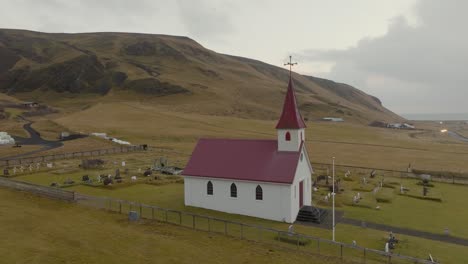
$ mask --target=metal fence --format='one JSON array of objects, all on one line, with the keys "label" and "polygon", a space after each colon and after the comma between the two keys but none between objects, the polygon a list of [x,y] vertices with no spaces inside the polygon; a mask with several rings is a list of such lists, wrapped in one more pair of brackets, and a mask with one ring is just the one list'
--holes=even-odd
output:
[{"label": "metal fence", "polygon": [[307,254],[324,256],[350,263],[395,263],[399,264],[418,263],[436,264],[432,261],[396,254],[388,253],[381,251],[329,240],[321,238],[279,230],[262,226],[248,224],[207,216],[138,203],[115,199],[90,196],[80,194],[76,194],[76,201],[80,204],[124,214],[134,211],[138,212],[141,218],[154,220],[172,224],[196,230],[204,231],[257,242],[288,250],[300,251]]},{"label": "metal fence", "polygon": [[0,166],[7,166],[5,167],[13,166],[17,166],[27,164],[42,162],[49,162],[59,160],[76,158],[89,157],[99,156],[112,154],[123,153],[138,151],[147,149],[145,145],[140,145],[138,146],[124,146],[112,148],[86,151],[65,153],[60,153],[41,156],[37,156],[5,160],[0,160]]},{"label": "metal fence", "polygon": [[0,186],[28,192],[35,194],[52,198],[57,199],[69,201],[75,201],[75,193],[73,192],[55,188],[33,184],[22,182],[12,180],[0,177]]},{"label": "metal fence", "polygon": [[[431,174],[431,181],[438,182],[455,184],[468,185],[468,174],[466,177],[460,176],[463,173],[447,172],[441,172],[437,171],[429,172],[430,171],[425,172],[421,171],[421,173],[417,170],[413,170],[413,172],[402,171],[383,169],[375,168],[363,167],[348,165],[335,165],[335,169],[336,175],[341,176],[345,174],[348,170],[352,175],[369,176],[373,173],[377,176],[389,177],[404,178],[419,179],[419,174]],[[316,174],[331,175],[332,168],[332,164],[319,163],[311,162],[312,165]]]}]

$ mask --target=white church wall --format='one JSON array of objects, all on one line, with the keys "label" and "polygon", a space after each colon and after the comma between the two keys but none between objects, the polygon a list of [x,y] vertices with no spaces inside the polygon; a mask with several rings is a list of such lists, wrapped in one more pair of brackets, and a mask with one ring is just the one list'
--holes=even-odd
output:
[{"label": "white church wall", "polygon": [[291,216],[292,214],[295,218],[300,210],[299,205],[300,192],[299,189],[300,182],[303,181],[304,188],[303,195],[303,205],[311,205],[312,197],[312,189],[311,184],[312,186],[311,173],[312,173],[307,154],[304,147],[301,152],[302,158],[300,158],[297,166],[295,178],[291,187],[291,199],[292,203],[291,208]]},{"label": "white church wall", "polygon": [[[257,182],[240,181],[184,176],[185,194],[185,205],[198,207],[231,213],[238,214],[291,223],[294,222],[297,215],[291,215],[291,200],[285,199],[285,197],[291,197],[291,190],[290,185],[284,184],[277,184]],[[256,200],[256,189],[257,185],[261,185],[263,192],[263,200]],[[230,197],[230,187],[233,182],[237,187],[237,198]],[[207,195],[207,184],[210,180],[213,185],[213,195]]]},{"label": "white church wall", "polygon": [[[281,151],[298,151],[300,147],[301,143],[304,138],[305,141],[305,136],[304,129],[277,129],[278,141],[278,150]],[[291,137],[290,141],[286,141],[285,139],[287,131],[288,132],[289,132],[291,136]]]}]

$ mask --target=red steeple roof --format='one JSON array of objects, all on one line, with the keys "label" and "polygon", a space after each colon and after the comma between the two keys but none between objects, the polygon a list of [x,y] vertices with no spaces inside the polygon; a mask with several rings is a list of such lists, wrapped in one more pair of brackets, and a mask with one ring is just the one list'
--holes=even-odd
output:
[{"label": "red steeple roof", "polygon": [[294,129],[305,128],[306,126],[298,109],[295,95],[293,85],[292,79],[290,76],[288,87],[281,116],[276,126],[276,129]]}]

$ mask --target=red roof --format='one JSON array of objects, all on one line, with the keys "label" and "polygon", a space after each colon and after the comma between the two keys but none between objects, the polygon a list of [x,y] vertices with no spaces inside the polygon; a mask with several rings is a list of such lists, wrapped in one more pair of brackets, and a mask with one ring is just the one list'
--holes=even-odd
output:
[{"label": "red roof", "polygon": [[284,103],[282,114],[275,129],[294,129],[305,128],[306,126],[298,109],[293,85],[292,78],[290,77],[287,91]]},{"label": "red roof", "polygon": [[233,139],[200,139],[197,144],[187,165],[183,172],[184,176],[192,176],[241,180],[292,184],[293,182],[301,151],[293,152],[277,151],[277,140],[255,140]]}]

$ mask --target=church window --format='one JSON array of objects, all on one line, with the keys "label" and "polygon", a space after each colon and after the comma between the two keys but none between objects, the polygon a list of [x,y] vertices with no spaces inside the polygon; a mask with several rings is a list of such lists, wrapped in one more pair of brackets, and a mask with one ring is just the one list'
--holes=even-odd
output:
[{"label": "church window", "polygon": [[213,185],[211,181],[208,181],[207,186],[207,195],[213,195]]},{"label": "church window", "polygon": [[236,198],[237,196],[237,188],[235,184],[233,182],[230,187],[230,196]]},{"label": "church window", "polygon": [[303,160],[303,153],[301,153],[300,158],[301,163]]},{"label": "church window", "polygon": [[291,140],[291,136],[289,130],[287,133],[286,131],[285,139],[286,141],[290,141]]},{"label": "church window", "polygon": [[256,190],[256,200],[263,200],[263,191],[260,185],[257,185]]}]

